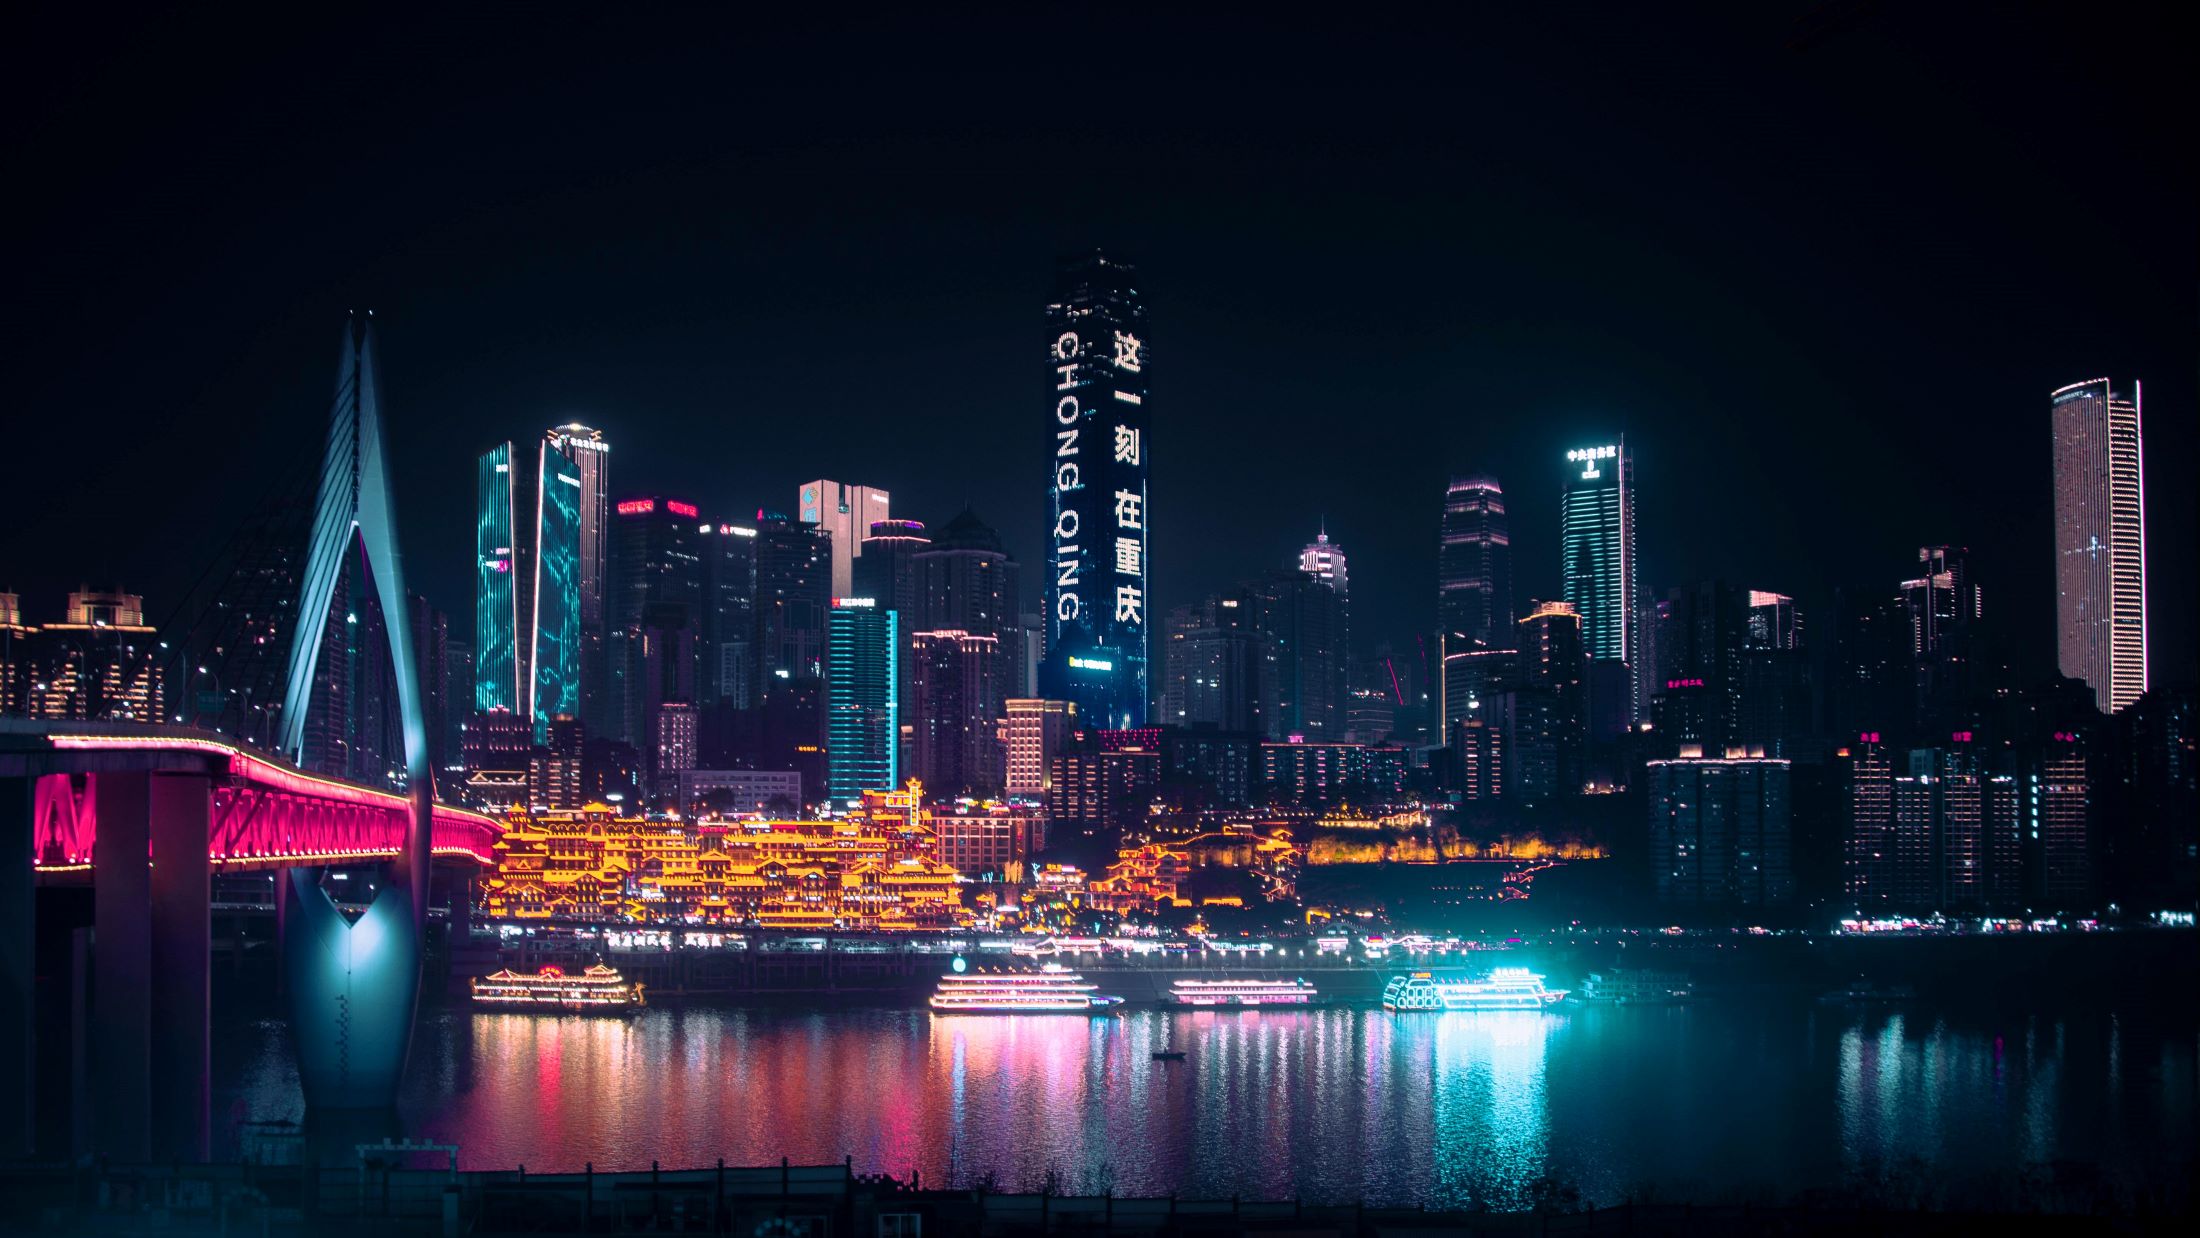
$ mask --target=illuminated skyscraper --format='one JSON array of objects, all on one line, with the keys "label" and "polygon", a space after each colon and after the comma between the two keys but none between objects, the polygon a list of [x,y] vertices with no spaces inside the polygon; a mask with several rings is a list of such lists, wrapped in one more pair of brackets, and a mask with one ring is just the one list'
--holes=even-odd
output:
[{"label": "illuminated skyscraper", "polygon": [[898,784],[899,723],[897,649],[898,613],[869,598],[837,598],[828,618],[826,680],[827,781],[829,798],[839,802],[859,801],[864,792],[895,788]]},{"label": "illuminated skyscraper", "polygon": [[578,423],[569,423],[550,431],[550,442],[574,465],[578,480],[578,590],[580,625],[580,716],[586,732],[595,733],[605,726],[603,702],[607,684],[606,639],[608,621],[609,551],[608,457],[611,449],[599,431]]},{"label": "illuminated skyscraper", "polygon": [[1465,638],[1462,646],[1511,647],[1513,618],[1512,579],[1508,519],[1502,490],[1493,478],[1454,479],[1447,489],[1440,531],[1438,575],[1439,632],[1450,639]]},{"label": "illuminated skyscraper", "polygon": [[477,582],[475,712],[507,711],[534,721],[537,741],[545,741],[551,719],[580,717],[584,621],[582,595],[583,487],[580,468],[561,445],[571,441],[554,433],[536,444],[531,460],[512,443],[500,443],[477,460]]},{"label": "illuminated skyscraper", "polygon": [[1142,726],[1148,701],[1147,480],[1150,460],[1146,315],[1133,267],[1096,251],[1060,264],[1054,301],[1047,309],[1048,568],[1045,587],[1047,646],[1041,689],[1048,698],[1075,700],[1081,717],[1097,727]]},{"label": "illuminated skyscraper", "polygon": [[[1636,524],[1632,458],[1623,442],[1568,450],[1561,518],[1563,599],[1581,616],[1583,644],[1591,666],[1591,734],[1604,738],[1623,730],[1645,711],[1640,685],[1644,681],[1635,650],[1637,610],[1640,603],[1636,555]],[[1598,691],[1598,680],[1612,680],[1606,691]]]},{"label": "illuminated skyscraper", "polygon": [[2060,388],[2052,395],[2052,414],[2058,657],[2060,672],[2091,685],[2102,712],[2119,712],[2144,694],[2148,686],[2147,607],[2141,385],[2134,380],[2125,393],[2103,378]]},{"label": "illuminated skyscraper", "polygon": [[863,541],[874,523],[889,520],[890,495],[881,489],[820,479],[803,484],[798,491],[798,517],[801,523],[819,525],[829,533],[832,541],[831,596],[837,598],[858,594],[853,582],[853,566],[865,550]]}]

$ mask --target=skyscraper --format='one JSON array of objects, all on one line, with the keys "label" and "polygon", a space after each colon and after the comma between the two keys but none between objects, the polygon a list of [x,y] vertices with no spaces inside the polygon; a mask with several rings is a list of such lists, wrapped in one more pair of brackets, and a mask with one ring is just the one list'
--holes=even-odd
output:
[{"label": "skyscraper", "polygon": [[608,462],[610,447],[599,431],[578,423],[568,423],[549,432],[553,446],[574,464],[578,480],[578,585],[580,624],[580,716],[585,733],[593,733],[609,725],[603,710],[607,686],[606,636],[609,619],[607,600],[610,576],[609,539]]},{"label": "skyscraper", "polygon": [[990,679],[997,696],[987,707],[998,717],[1000,705],[1019,683],[1017,648],[1022,636],[1020,621],[1020,567],[1007,552],[997,532],[968,508],[934,531],[930,543],[913,551],[921,630],[955,630],[994,638],[999,663]]},{"label": "skyscraper", "polygon": [[758,666],[757,689],[762,691],[764,678],[815,679],[820,673],[826,618],[832,600],[832,535],[821,525],[795,522],[778,513],[759,510],[756,529],[755,588]]},{"label": "skyscraper", "polygon": [[1346,662],[1344,601],[1330,585],[1314,574],[1291,568],[1269,573],[1248,587],[1244,596],[1254,609],[1253,625],[1258,637],[1259,711],[1261,724],[1270,740],[1297,736],[1314,741],[1341,741],[1346,716],[1345,677]]},{"label": "skyscraper", "polygon": [[749,527],[705,522],[698,527],[703,579],[700,642],[700,702],[706,709],[720,705],[744,710],[754,704],[755,572],[757,530]]},{"label": "skyscraper", "polygon": [[803,484],[798,493],[798,519],[803,523],[822,526],[832,538],[831,596],[837,598],[861,594],[852,581],[854,564],[865,552],[863,541],[874,523],[889,520],[890,495],[881,489],[820,479]]},{"label": "skyscraper", "polygon": [[1146,314],[1132,266],[1095,251],[1059,264],[1054,302],[1048,307],[1047,373],[1049,509],[1049,559],[1046,577],[1047,654],[1041,691],[1049,698],[1074,700],[1090,726],[1142,726],[1148,702],[1147,514],[1149,450]]},{"label": "skyscraper", "polygon": [[912,654],[916,661],[911,712],[915,732],[913,773],[938,797],[992,793],[1001,787],[998,721],[992,704],[1000,699],[993,679],[999,664],[997,641],[991,636],[948,630],[913,633]]},{"label": "skyscraper", "polygon": [[[1623,441],[1569,450],[1561,513],[1562,593],[1581,617],[1584,647],[1591,664],[1591,732],[1598,737],[1614,736],[1644,714],[1643,675],[1635,651],[1637,609],[1640,604],[1637,569],[1633,460]],[[1596,690],[1599,678],[1614,680],[1604,692]]]},{"label": "skyscraper", "polygon": [[2119,712],[2144,694],[2148,686],[2147,605],[2141,385],[2133,380],[2128,397],[2107,378],[2061,387],[2052,396],[2052,414],[2058,662],[2061,673],[2091,685],[2102,712]]},{"label": "skyscraper", "polygon": [[1479,477],[1454,479],[1447,489],[1440,528],[1438,575],[1439,633],[1484,646],[1509,647],[1513,617],[1512,577],[1508,519],[1502,489],[1494,479]]},{"label": "skyscraper", "polygon": [[584,497],[581,469],[561,445],[575,441],[554,432],[537,443],[531,459],[513,442],[497,444],[477,460],[477,511],[476,674],[473,705],[475,712],[507,711],[534,721],[537,741],[542,742],[553,717],[579,717],[582,705]]},{"label": "skyscraper", "polygon": [[829,799],[842,802],[859,801],[865,791],[891,789],[898,785],[899,719],[898,715],[897,612],[870,598],[839,598],[829,613],[826,662],[827,783]]},{"label": "skyscraper", "polygon": [[696,660],[703,598],[703,563],[698,549],[700,514],[693,502],[645,495],[615,502],[611,542],[614,568],[609,606],[611,627],[607,658],[612,682],[607,712],[619,728],[612,737],[653,752],[658,737],[654,711],[665,702],[696,703]]},{"label": "skyscraper", "polygon": [[1581,641],[1579,616],[1564,602],[1544,602],[1518,622],[1519,688],[1514,709],[1512,774],[1517,795],[1528,804],[1539,804],[1580,791],[1584,784],[1585,661]]},{"label": "skyscraper", "polygon": [[1197,605],[1173,607],[1167,619],[1164,646],[1164,674],[1161,723],[1179,727],[1205,726],[1231,732],[1250,732],[1262,729],[1260,672],[1264,664],[1256,594],[1249,592],[1211,596]]}]

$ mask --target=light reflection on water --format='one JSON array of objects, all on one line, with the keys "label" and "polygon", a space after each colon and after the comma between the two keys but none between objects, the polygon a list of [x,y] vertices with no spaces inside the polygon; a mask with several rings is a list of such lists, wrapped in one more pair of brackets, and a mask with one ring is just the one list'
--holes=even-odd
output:
[{"label": "light reflection on water", "polygon": [[[1360,1010],[1242,1013],[1136,1011],[1108,1017],[937,1015],[911,1010],[654,1009],[629,1019],[442,1012],[424,1016],[400,1113],[408,1133],[458,1142],[465,1167],[543,1170],[695,1165],[839,1162],[941,1184],[992,1180],[1005,1189],[1036,1188],[1051,1175],[1060,1190],[1518,1207],[1544,1176],[1571,1183],[1594,1203],[1652,1187],[1665,1198],[1719,1198],[1830,1185],[1861,1169],[1915,1155],[1950,1173],[2013,1172],[2028,1163],[2071,1157],[2116,1166],[2189,1163],[2195,1148],[2193,1031],[2101,1015],[2075,1021],[2032,1016],[1970,1029],[1907,1013],[1706,1003],[1687,1007],[1530,1013],[1392,1015]],[[296,1071],[281,1023],[262,1020],[223,1040],[215,1082],[231,1121],[296,1116]],[[1163,1046],[1185,1050],[1181,1063],[1152,1059]]]}]

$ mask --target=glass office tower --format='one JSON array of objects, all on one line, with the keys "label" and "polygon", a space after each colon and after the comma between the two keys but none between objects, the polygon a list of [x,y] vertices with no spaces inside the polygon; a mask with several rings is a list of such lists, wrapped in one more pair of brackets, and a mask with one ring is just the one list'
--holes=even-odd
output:
[{"label": "glass office tower", "polygon": [[869,598],[837,598],[828,618],[826,677],[827,784],[829,797],[837,803],[853,805],[866,790],[892,789],[898,784],[899,716],[898,613]]},{"label": "glass office tower", "polygon": [[1567,451],[1561,525],[1563,599],[1580,615],[1582,640],[1593,680],[1612,679],[1612,691],[1592,694],[1592,730],[1607,736],[1625,729],[1643,715],[1636,623],[1639,601],[1633,464],[1623,441]]}]

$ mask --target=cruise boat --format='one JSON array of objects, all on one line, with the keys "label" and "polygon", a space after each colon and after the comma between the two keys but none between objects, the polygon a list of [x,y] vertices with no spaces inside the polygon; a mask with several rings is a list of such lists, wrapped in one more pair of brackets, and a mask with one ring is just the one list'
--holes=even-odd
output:
[{"label": "cruise boat", "polygon": [[1036,971],[1022,972],[955,974],[944,976],[928,1004],[941,1013],[1046,1013],[1087,1014],[1105,1011],[1122,1003],[1122,997],[1098,993],[1096,985],[1083,979],[1082,975],[1052,966]]},{"label": "cruise boat", "polygon": [[1317,988],[1305,980],[1211,979],[1185,977],[1173,981],[1170,996],[1175,1004],[1197,1008],[1305,1005],[1317,1000]]},{"label": "cruise boat", "polygon": [[1670,1004],[1686,1000],[1693,995],[1692,983],[1687,973],[1644,969],[1616,968],[1589,974],[1567,999],[1571,1003],[1585,1005],[1615,1005]]},{"label": "cruise boat", "polygon": [[1386,986],[1383,996],[1383,1009],[1395,1012],[1545,1010],[1565,997],[1565,991],[1545,989],[1540,975],[1523,968],[1498,968],[1481,980],[1438,980],[1429,971],[1394,977]]},{"label": "cruise boat", "polygon": [[523,974],[507,969],[472,980],[472,999],[479,1005],[510,1010],[570,1013],[629,1013],[644,1006],[643,984],[627,981],[616,969],[597,963],[575,976],[556,966],[546,966],[534,974]]}]

